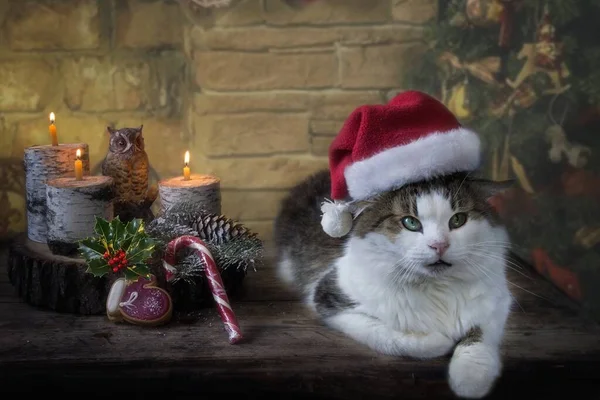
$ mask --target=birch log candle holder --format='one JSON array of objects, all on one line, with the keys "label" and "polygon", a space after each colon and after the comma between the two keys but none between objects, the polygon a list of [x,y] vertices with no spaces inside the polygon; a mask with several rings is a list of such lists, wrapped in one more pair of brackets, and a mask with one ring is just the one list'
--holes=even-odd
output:
[{"label": "birch log candle holder", "polygon": [[188,181],[182,176],[159,181],[159,192],[161,207],[161,213],[170,208],[185,205],[187,210],[191,209],[208,213],[217,214],[221,214],[221,202],[220,179],[209,175],[196,175],[190,174]]},{"label": "birch log candle holder", "polygon": [[48,145],[33,146],[25,149],[24,156],[27,214],[27,228],[28,238],[34,242],[47,243],[46,198],[46,181],[63,176],[74,176],[73,166],[76,159],[77,148],[81,150],[82,167],[84,175],[89,174],[90,169],[88,145],[84,143]]},{"label": "birch log candle holder", "polygon": [[87,237],[94,235],[95,217],[97,216],[110,221],[113,217],[114,207],[113,203],[114,197],[113,178],[105,176],[85,176],[81,180],[71,177],[56,178],[47,182],[46,187],[47,215],[47,244],[53,254],[68,256],[76,254],[78,247],[78,241]]}]

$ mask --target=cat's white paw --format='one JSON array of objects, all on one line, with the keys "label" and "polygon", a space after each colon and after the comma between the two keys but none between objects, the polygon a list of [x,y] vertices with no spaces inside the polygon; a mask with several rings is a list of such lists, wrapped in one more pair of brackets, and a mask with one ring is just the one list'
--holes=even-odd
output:
[{"label": "cat's white paw", "polygon": [[417,348],[412,356],[415,357],[424,359],[429,358],[434,358],[443,356],[449,353],[455,345],[455,341],[447,336],[436,331],[425,336],[421,345]]},{"label": "cat's white paw", "polygon": [[467,346],[458,346],[451,360],[449,368],[449,386],[458,397],[475,399],[485,397],[490,391],[494,383],[500,374],[502,366],[498,350],[480,343]]}]

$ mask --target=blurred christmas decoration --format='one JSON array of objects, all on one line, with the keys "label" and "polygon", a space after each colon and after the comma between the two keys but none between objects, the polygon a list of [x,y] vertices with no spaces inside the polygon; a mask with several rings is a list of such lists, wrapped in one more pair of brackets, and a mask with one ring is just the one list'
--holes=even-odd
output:
[{"label": "blurred christmas decoration", "polygon": [[[576,277],[579,268],[592,268],[580,285],[600,285],[600,246],[596,243],[600,218],[596,203],[600,200],[600,159],[596,155],[600,146],[600,41],[600,0],[439,0],[438,5],[438,18],[427,27],[425,36],[429,43],[428,50],[407,75],[403,87],[425,91],[440,98],[463,123],[481,134],[483,145],[490,158],[483,172],[494,180],[516,179],[518,195],[497,200],[495,206],[506,219],[515,242],[520,244],[518,254],[532,261],[533,250],[538,248],[537,261],[546,276],[574,297],[581,299]],[[508,202],[517,202],[524,206],[511,206]],[[524,216],[518,208],[530,210]],[[595,266],[586,267],[592,259]]]}]

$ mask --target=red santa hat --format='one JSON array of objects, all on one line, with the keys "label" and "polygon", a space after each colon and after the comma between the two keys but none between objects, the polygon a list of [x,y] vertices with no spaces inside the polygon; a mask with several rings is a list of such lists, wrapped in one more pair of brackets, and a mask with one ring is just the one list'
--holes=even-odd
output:
[{"label": "red santa hat", "polygon": [[476,170],[480,164],[480,140],[477,134],[461,125],[453,114],[440,102],[427,94],[416,91],[407,91],[397,95],[386,105],[367,105],[357,108],[349,117],[329,148],[329,161],[331,180],[331,201],[324,202],[321,208],[323,215],[321,223],[325,232],[334,237],[344,236],[351,230],[355,202],[371,198],[378,194],[397,189],[406,184],[456,172]]}]

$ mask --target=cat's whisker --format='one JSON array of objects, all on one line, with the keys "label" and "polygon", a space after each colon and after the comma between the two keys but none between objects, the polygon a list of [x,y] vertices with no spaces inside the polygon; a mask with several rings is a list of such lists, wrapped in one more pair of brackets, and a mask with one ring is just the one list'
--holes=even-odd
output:
[{"label": "cat's whisker", "polygon": [[475,256],[486,257],[495,261],[506,262],[506,267],[512,270],[529,279],[534,279],[523,272],[519,270],[523,268],[522,266],[506,258],[493,254],[485,253],[476,251],[469,253]]},{"label": "cat's whisker", "polygon": [[[488,272],[483,268],[479,265],[469,260],[465,260],[467,264],[476,269],[485,275],[489,280],[492,284],[497,286],[496,282]],[[518,301],[516,297],[511,292],[511,297],[519,307],[523,313],[527,313]]]},{"label": "cat's whisker", "polygon": [[[472,267],[478,270],[482,273],[489,279],[490,283],[495,284],[495,282],[493,278],[480,266],[467,260],[465,261]],[[512,300],[516,303],[523,313],[527,313],[523,307],[519,302],[515,296],[511,294],[511,296]],[[512,283],[510,282],[507,280],[508,283]]]},{"label": "cat's whisker", "polygon": [[[486,271],[503,279],[508,283],[514,286],[519,289],[523,290],[525,292],[535,296],[541,299],[545,300],[549,302],[553,302],[551,300],[535,293],[524,288],[516,284],[505,277],[501,275],[496,273],[497,272],[490,270]],[[475,264],[470,264],[482,271],[481,267]]]},{"label": "cat's whisker", "polygon": [[471,174],[471,172],[468,172],[464,177],[461,182],[457,189],[452,196],[452,201],[456,201],[457,196],[458,196],[463,185],[468,178]]}]

